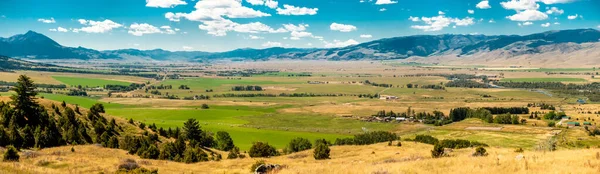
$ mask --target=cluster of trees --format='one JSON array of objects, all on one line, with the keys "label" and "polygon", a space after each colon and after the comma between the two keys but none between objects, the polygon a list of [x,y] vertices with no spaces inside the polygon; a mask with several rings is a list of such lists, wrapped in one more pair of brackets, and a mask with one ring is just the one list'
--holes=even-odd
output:
[{"label": "cluster of trees", "polygon": [[158,90],[152,90],[150,93],[154,95],[162,95],[162,93]]},{"label": "cluster of trees", "polygon": [[368,98],[372,99],[374,98],[379,99],[380,95],[376,93],[377,94],[359,94],[358,97],[361,98]]},{"label": "cluster of trees", "polygon": [[567,115],[563,112],[559,112],[551,111],[549,112],[545,114],[544,114],[543,118],[547,120],[559,120],[566,116]]},{"label": "cluster of trees", "polygon": [[63,102],[60,107],[52,104],[53,113],[49,113],[44,107],[40,105],[34,100],[36,95],[35,86],[29,77],[22,75],[18,78],[18,83],[13,90],[17,93],[11,97],[12,101],[9,103],[0,102],[0,146],[4,146],[11,145],[17,149],[24,148],[42,148],[59,146],[69,144],[85,144],[96,143],[108,146],[110,141],[119,143],[116,137],[122,129],[114,120],[109,121],[99,114],[104,113],[104,109],[101,104],[97,104],[91,107],[86,116],[87,122],[76,116],[81,114],[78,106],[73,109]]},{"label": "cluster of trees", "polygon": [[373,86],[382,87],[389,88],[393,87],[393,84],[383,84],[372,82],[368,80],[366,80],[362,83],[367,84],[369,84]]},{"label": "cluster of trees", "polygon": [[[524,123],[525,120],[521,120],[517,115],[513,116],[509,114],[514,112],[517,114],[524,114],[529,113],[528,108],[514,107],[505,108],[499,107],[486,107],[475,109],[473,109],[466,107],[457,108],[451,109],[450,114],[450,119],[455,122],[463,120],[467,118],[478,118],[489,123],[510,124],[515,124]],[[493,114],[503,114],[495,117],[494,118]],[[495,110],[493,112],[489,110]],[[506,114],[505,113],[510,113]]]},{"label": "cluster of trees", "polygon": [[[169,127],[168,131],[165,131],[161,128],[158,129],[159,134],[168,136],[177,139],[173,142],[165,142],[160,145],[158,136],[156,133],[148,136],[134,137],[126,136],[122,141],[119,148],[126,150],[131,154],[136,154],[143,158],[154,159],[169,160],[179,162],[192,163],[211,160],[220,160],[221,156],[207,149],[210,147],[225,151],[229,151],[233,149],[234,145],[233,141],[227,132],[217,132],[216,136],[213,137],[213,135],[206,131],[202,130],[198,122],[194,119],[189,119],[184,124],[182,129],[176,128],[173,132]],[[148,128],[156,130],[157,128],[153,124]]]},{"label": "cluster of trees", "polygon": [[341,139],[339,138],[335,140],[335,145],[366,145],[378,143],[392,141],[397,140],[400,138],[395,134],[390,132],[384,131],[374,131],[372,132],[368,132],[360,134],[354,135],[354,137],[350,138],[343,138]]},{"label": "cluster of trees", "polygon": [[494,117],[494,123],[503,124],[523,124],[527,121],[524,119],[520,119],[520,117],[516,115],[506,114],[501,114]]},{"label": "cluster of trees", "polygon": [[160,90],[165,89],[172,89],[172,85],[165,85],[161,84],[157,86],[152,85],[147,87],[146,88],[146,92],[147,90],[158,89],[162,89]]},{"label": "cluster of trees", "polygon": [[235,86],[230,89],[233,91],[263,91],[263,88],[260,86],[253,86],[250,85],[246,86]]},{"label": "cluster of trees", "polygon": [[184,90],[188,90],[191,88],[189,86],[185,85],[181,85],[177,88],[180,89]]},{"label": "cluster of trees", "polygon": [[432,157],[437,158],[447,155],[446,153],[445,155],[445,148],[458,149],[474,147],[488,147],[488,145],[484,143],[476,142],[478,141],[473,141],[458,139],[449,139],[441,140],[441,141],[434,137],[430,135],[417,135],[412,141],[428,144],[434,145],[434,147],[432,151],[431,150],[432,156]]},{"label": "cluster of trees", "polygon": [[470,80],[462,79],[458,79],[460,80],[454,80],[449,82],[444,85],[447,87],[453,87],[470,88],[487,88],[490,86],[487,84],[485,84]]},{"label": "cluster of trees", "polygon": [[545,110],[555,110],[555,107],[553,105],[544,103],[528,103],[527,107],[540,107],[540,109]]},{"label": "cluster of trees", "polygon": [[529,114],[529,109],[526,107],[483,107],[483,109],[487,109],[488,110],[493,114],[507,114],[505,113],[514,114]]},{"label": "cluster of trees", "polygon": [[539,89],[546,89],[551,90],[555,92],[560,93],[571,95],[581,95],[587,97],[591,101],[596,102],[600,101],[600,83],[596,82],[591,83],[587,84],[566,84],[558,82],[496,82],[496,84],[502,86],[512,88],[516,88]]},{"label": "cluster of trees", "polygon": [[[63,84],[56,85],[54,84],[36,84],[34,85],[38,88],[48,88],[63,89],[67,88],[67,86]],[[16,82],[12,82],[0,81],[0,86],[17,86],[18,83]]]},{"label": "cluster of trees", "polygon": [[69,92],[65,93],[66,95],[73,96],[88,96],[87,92],[82,90],[76,90],[72,89],[74,90],[69,90]]},{"label": "cluster of trees", "polygon": [[431,89],[440,90],[444,90],[445,88],[445,87],[441,85],[437,85],[431,84],[429,85],[421,85],[420,87],[424,89]]},{"label": "cluster of trees", "polygon": [[105,89],[112,91],[122,92],[131,91],[142,88],[146,85],[144,84],[131,83],[129,86],[119,85],[105,85],[104,88]]},{"label": "cluster of trees", "polygon": [[540,118],[538,114],[541,114],[541,112],[537,111],[533,111],[535,112],[531,112],[529,118],[530,119],[534,119],[541,120],[541,116]]},{"label": "cluster of trees", "polygon": [[586,126],[584,127],[586,131],[587,131],[589,136],[593,136],[600,135],[600,129],[596,128],[595,127],[592,131],[588,126]]}]

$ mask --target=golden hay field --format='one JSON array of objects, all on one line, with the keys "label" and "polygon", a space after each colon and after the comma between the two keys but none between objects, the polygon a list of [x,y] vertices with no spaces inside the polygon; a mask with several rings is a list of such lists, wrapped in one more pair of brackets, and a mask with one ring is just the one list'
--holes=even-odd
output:
[{"label": "golden hay field", "polygon": [[274,173],[286,174],[291,173],[402,173],[512,173],[600,173],[600,149],[561,150],[552,152],[528,151],[517,153],[513,149],[501,148],[488,148],[488,157],[472,157],[473,149],[462,149],[451,152],[449,157],[437,158],[431,158],[430,153],[431,145],[411,142],[403,142],[401,147],[389,146],[385,143],[366,146],[331,146],[331,160],[314,160],[311,150],[288,155],[262,159],[253,159],[249,158],[204,162],[188,164],[164,161],[141,159],[122,150],[102,148],[94,145],[74,146],[75,152],[71,152],[69,146],[45,149],[30,153],[32,157],[26,158],[21,152],[22,160],[17,163],[0,163],[0,173],[49,173],[115,173],[120,162],[126,159],[133,159],[144,168],[151,169],[158,169],[159,173],[250,173],[250,167],[256,160],[265,160],[266,163],[283,165],[282,169]]}]

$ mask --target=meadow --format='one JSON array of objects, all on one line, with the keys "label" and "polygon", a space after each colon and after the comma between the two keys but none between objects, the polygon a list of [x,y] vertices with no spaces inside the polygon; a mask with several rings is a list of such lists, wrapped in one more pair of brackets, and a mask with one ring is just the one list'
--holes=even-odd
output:
[{"label": "meadow", "polygon": [[582,78],[505,78],[500,81],[504,82],[585,82],[586,80]]},{"label": "meadow", "polygon": [[78,86],[78,85],[90,87],[101,87],[107,85],[119,85],[128,86],[132,83],[128,82],[112,80],[99,79],[89,78],[78,77],[58,76],[53,76],[51,77],[67,85],[72,86]]}]

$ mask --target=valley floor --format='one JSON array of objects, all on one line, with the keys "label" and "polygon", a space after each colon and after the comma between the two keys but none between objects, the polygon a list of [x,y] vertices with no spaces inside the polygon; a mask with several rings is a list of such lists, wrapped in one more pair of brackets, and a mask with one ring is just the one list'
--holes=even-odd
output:
[{"label": "valley floor", "polygon": [[158,169],[158,173],[250,173],[250,166],[258,160],[263,160],[269,164],[277,164],[284,167],[275,173],[415,173],[559,173],[600,173],[600,149],[561,150],[552,152],[528,151],[521,153],[514,152],[514,149],[502,148],[487,148],[489,155],[485,157],[472,157],[473,149],[462,149],[451,152],[449,157],[437,158],[432,158],[430,152],[432,145],[403,141],[401,147],[389,146],[385,143],[366,146],[331,146],[331,159],[316,161],[312,156],[312,149],[294,154],[262,159],[249,158],[204,162],[188,164],[164,161],[141,159],[137,156],[129,155],[123,150],[103,148],[94,145],[74,146],[75,152],[71,152],[71,146],[44,149],[33,152],[21,152],[21,161],[16,163],[6,162],[0,163],[0,173],[114,173],[121,162],[126,159],[133,159],[144,168],[151,169]]}]

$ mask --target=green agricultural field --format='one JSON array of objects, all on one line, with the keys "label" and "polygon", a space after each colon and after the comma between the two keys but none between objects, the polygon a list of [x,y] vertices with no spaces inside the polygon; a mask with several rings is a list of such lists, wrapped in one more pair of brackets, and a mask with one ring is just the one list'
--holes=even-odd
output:
[{"label": "green agricultural field", "polygon": [[505,78],[500,80],[503,82],[544,82],[586,82],[586,80],[582,78]]},{"label": "green agricultural field", "polygon": [[[345,137],[349,135],[324,133],[295,131],[277,130],[270,129],[263,127],[250,124],[244,117],[251,117],[266,114],[261,111],[245,110],[242,106],[242,109],[233,109],[230,107],[214,107],[209,109],[169,108],[160,109],[146,108],[110,109],[106,110],[108,114],[125,118],[131,118],[137,121],[141,121],[150,124],[154,123],[159,127],[168,128],[181,127],[186,120],[190,118],[194,118],[198,120],[203,128],[212,132],[221,131],[227,131],[232,137],[236,145],[245,150],[249,149],[253,142],[258,141],[268,142],[273,145],[279,148],[283,148],[290,140],[296,137],[302,137],[314,140],[320,138],[325,138],[332,141],[336,138]],[[266,124],[273,126],[284,126],[279,124],[282,122],[271,124],[271,120],[267,120]],[[291,123],[290,126],[298,126]]]},{"label": "green agricultural field", "polygon": [[51,77],[65,84],[72,86],[76,86],[78,85],[92,87],[101,87],[105,85],[111,84],[112,85],[121,85],[128,86],[132,83],[128,82],[109,80],[100,79],[88,78],[77,77],[57,76],[53,76]]},{"label": "green agricultural field", "polygon": [[271,81],[257,80],[248,78],[236,79],[212,78],[191,78],[187,79],[166,80],[160,84],[167,85],[172,85],[174,89],[181,85],[186,85],[193,90],[202,89],[211,89],[221,87],[219,86],[229,85],[233,86],[238,85],[255,85],[278,84],[298,84],[302,82],[291,82]]}]

